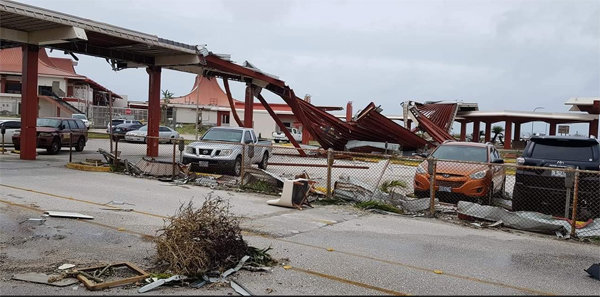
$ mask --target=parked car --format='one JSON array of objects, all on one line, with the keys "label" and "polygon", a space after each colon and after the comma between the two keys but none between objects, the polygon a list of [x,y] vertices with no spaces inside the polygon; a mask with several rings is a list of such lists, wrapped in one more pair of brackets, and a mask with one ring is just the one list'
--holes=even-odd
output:
[{"label": "parked car", "polygon": [[113,130],[113,140],[115,140],[120,139],[118,140],[124,139],[126,133],[132,131],[137,130],[142,127],[145,126],[139,123],[126,123],[124,124],[120,124],[114,127]]},{"label": "parked car", "polygon": [[[38,118],[36,126],[37,136],[37,148],[44,148],[51,154],[57,154],[63,146],[68,146],[71,144],[78,152],[83,151],[88,138],[87,129],[82,121],[78,119],[53,117],[46,118]],[[20,150],[20,129],[14,132],[12,139],[16,150]]]},{"label": "parked car", "polygon": [[72,114],[72,118],[78,119],[82,120],[88,130],[89,130],[92,123],[88,120],[86,115],[84,114]]},{"label": "parked car", "polygon": [[4,131],[4,140],[2,140],[2,136],[0,133],[0,142],[4,141],[4,145],[13,145],[13,142],[12,137],[15,131],[19,130],[21,128],[21,124],[20,119],[9,119],[11,120],[3,119],[5,120],[0,120],[0,131]]},{"label": "parked car", "polygon": [[[521,157],[517,158],[517,165],[535,166],[549,168],[546,170],[517,167],[512,200],[512,209],[516,211],[535,211],[547,214],[564,217],[566,210],[570,215],[570,209],[565,209],[567,188],[565,182],[566,172],[559,169],[569,167],[594,171],[600,171],[600,144],[597,139],[580,137],[564,136],[533,136],[528,141]],[[600,218],[600,172],[598,174],[590,173],[579,173],[578,194],[578,200],[580,219]]]},{"label": "parked car", "polygon": [[191,170],[210,171],[216,170],[221,171],[226,171],[236,176],[240,176],[242,163],[242,144],[254,144],[260,146],[248,146],[244,156],[245,160],[250,164],[258,164],[259,168],[266,169],[272,148],[270,140],[258,140],[252,128],[230,127],[213,127],[206,132],[199,141],[193,142],[185,147],[183,153],[183,164],[190,164]]},{"label": "parked car", "polygon": [[[505,181],[505,170],[503,166],[493,166],[504,162],[496,148],[490,143],[481,143],[450,141],[441,144],[431,153],[431,157],[437,159],[435,176],[436,182],[435,189],[437,198],[442,199],[448,196],[460,198],[464,197],[468,200],[474,200],[483,204],[490,204],[495,195],[500,196],[504,195]],[[419,197],[429,196],[430,184],[430,175],[428,171],[428,160],[417,166],[414,178],[414,193]],[[464,163],[444,161],[445,160],[475,162],[479,163]]]},{"label": "parked car", "polygon": [[137,120],[127,119],[113,119],[110,124],[107,125],[106,133],[110,133],[111,126],[111,124],[113,129],[118,125],[122,124],[131,123],[139,124],[143,126],[144,125],[141,121]]},{"label": "parked car", "polygon": [[[125,133],[125,140],[132,142],[146,142],[148,125],[145,125],[136,130],[130,131]],[[159,142],[174,142],[181,136],[178,132],[174,130],[169,127],[163,126],[159,126]]]},{"label": "parked car", "polygon": [[[278,143],[281,141],[289,141],[289,140],[283,131],[275,131],[273,132],[272,133],[272,137],[275,142]],[[296,141],[302,141],[302,133],[299,129],[287,127],[288,130],[293,137]]]}]

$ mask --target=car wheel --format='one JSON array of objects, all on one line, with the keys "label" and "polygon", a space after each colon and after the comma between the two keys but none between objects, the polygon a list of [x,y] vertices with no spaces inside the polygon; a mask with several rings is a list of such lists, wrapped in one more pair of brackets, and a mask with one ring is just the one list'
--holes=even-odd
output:
[{"label": "car wheel", "polygon": [[61,146],[60,142],[58,138],[54,138],[49,148],[47,148],[47,152],[51,154],[56,154],[60,151],[61,147]]},{"label": "car wheel", "polygon": [[506,179],[503,179],[501,187],[502,188],[498,191],[499,192],[494,195],[499,198],[504,198],[505,196],[505,191]]},{"label": "car wheel", "polygon": [[265,152],[261,161],[258,166],[261,169],[266,170],[268,164],[268,160],[269,156],[268,157],[268,152]]},{"label": "car wheel", "polygon": [[274,143],[279,143],[279,140],[277,139],[273,140],[276,142]]},{"label": "car wheel", "polygon": [[84,151],[83,150],[85,146],[85,139],[84,137],[80,137],[78,140],[75,150],[78,152]]},{"label": "car wheel", "polygon": [[20,145],[15,145],[14,148],[14,150],[19,151],[20,151]]},{"label": "car wheel", "polygon": [[174,136],[172,136],[170,141],[168,142],[172,144],[176,143],[176,140]]},{"label": "car wheel", "polygon": [[241,172],[242,164],[241,156],[238,156],[235,161],[232,170],[232,174],[235,176],[240,176]]}]

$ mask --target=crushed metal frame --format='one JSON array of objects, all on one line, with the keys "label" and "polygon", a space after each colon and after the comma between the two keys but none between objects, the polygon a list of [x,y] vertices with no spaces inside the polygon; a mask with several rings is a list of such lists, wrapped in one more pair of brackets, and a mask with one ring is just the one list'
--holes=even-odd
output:
[{"label": "crushed metal frame", "polygon": [[[97,283],[80,274],[77,275],[77,279],[83,283],[87,289],[94,291],[95,290],[100,290],[112,287],[124,285],[132,283],[148,278],[150,274],[133,264],[128,262],[122,262],[120,263],[110,264],[111,267],[127,267],[132,270],[138,273],[140,275],[127,278],[117,280],[109,282]],[[101,265],[92,267],[73,270],[76,271],[89,272],[107,267],[109,265]]]}]

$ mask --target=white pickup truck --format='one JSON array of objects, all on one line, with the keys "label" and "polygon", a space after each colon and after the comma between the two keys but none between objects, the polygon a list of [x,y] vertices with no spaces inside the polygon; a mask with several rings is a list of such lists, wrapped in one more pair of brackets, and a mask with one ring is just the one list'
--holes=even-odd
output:
[{"label": "white pickup truck", "polygon": [[[280,131],[275,131],[272,133],[272,137],[275,142],[278,143],[281,141],[289,141],[287,137],[284,132]],[[295,140],[299,142],[302,141],[302,133],[299,129],[287,127],[288,130],[291,134]]]},{"label": "white pickup truck", "polygon": [[246,144],[246,150],[244,153],[244,163],[249,164],[258,164],[259,168],[266,169],[272,149],[270,140],[258,140],[252,128],[230,127],[212,127],[205,133],[199,141],[193,142],[185,147],[183,153],[183,164],[191,164],[190,169],[197,171],[202,171],[225,170],[236,176],[240,176],[242,163],[242,144]]}]

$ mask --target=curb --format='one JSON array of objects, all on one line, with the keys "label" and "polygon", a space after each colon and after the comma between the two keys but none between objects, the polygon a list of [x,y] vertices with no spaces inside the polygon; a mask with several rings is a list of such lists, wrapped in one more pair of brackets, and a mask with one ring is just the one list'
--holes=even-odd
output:
[{"label": "curb", "polygon": [[85,171],[100,172],[109,172],[111,171],[110,167],[103,166],[99,166],[87,165],[76,163],[67,163],[66,166],[67,168],[81,170]]}]

